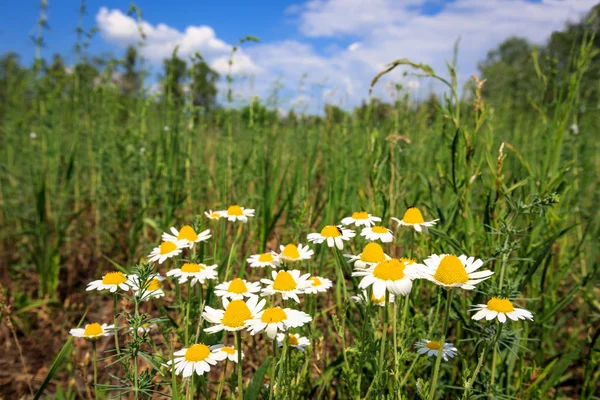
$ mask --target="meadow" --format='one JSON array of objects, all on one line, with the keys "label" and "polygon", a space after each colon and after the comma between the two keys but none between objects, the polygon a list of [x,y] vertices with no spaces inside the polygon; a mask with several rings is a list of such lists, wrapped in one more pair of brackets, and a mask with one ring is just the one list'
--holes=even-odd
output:
[{"label": "meadow", "polygon": [[[582,84],[596,54],[592,35],[574,46],[567,67],[558,76],[533,56],[540,93],[526,108],[515,104],[511,87],[500,88],[489,101],[482,92],[489,83],[476,78],[464,89],[458,87],[455,69],[434,72],[427,66],[400,59],[389,64],[437,81],[445,88],[444,98],[416,101],[398,84],[389,103],[373,99],[351,113],[329,105],[323,116],[279,115],[269,101],[252,98],[242,105],[229,102],[210,112],[172,90],[157,95],[142,90],[127,97],[111,77],[118,63],[108,63],[98,76],[89,80],[84,57],[71,74],[53,74],[40,60],[28,70],[5,60],[0,78],[0,201],[1,325],[0,395],[4,398],[175,398],[300,399],[304,398],[491,399],[598,399],[600,294],[598,287],[599,187],[598,88]],[[366,239],[357,223],[367,212],[379,218],[393,240]],[[265,322],[267,309],[275,322],[283,311],[289,322],[270,329],[248,330],[251,318]],[[186,371],[166,365],[180,357],[187,363],[211,359],[210,370]],[[193,285],[172,275],[176,269],[206,273]],[[85,290],[96,280],[126,285],[116,290]],[[238,299],[229,283],[238,278],[244,280],[243,307]],[[478,264],[471,291],[461,273]],[[476,304],[497,313],[474,321]],[[369,260],[366,245],[376,242],[391,261],[375,251]],[[521,308],[531,312],[532,318],[501,317]],[[250,256],[260,255],[269,266],[251,267]],[[366,284],[365,275],[386,280],[391,285]],[[308,245],[312,253],[295,252],[289,245]],[[344,255],[364,255],[362,267]],[[244,222],[238,206],[252,211]],[[423,221],[436,221],[432,226],[415,229]],[[116,324],[116,331],[92,324]],[[230,353],[213,345],[235,346]],[[176,227],[175,238],[162,238]],[[148,256],[155,250],[164,260]],[[213,332],[218,325],[232,328]],[[210,239],[199,234],[209,229]]]}]

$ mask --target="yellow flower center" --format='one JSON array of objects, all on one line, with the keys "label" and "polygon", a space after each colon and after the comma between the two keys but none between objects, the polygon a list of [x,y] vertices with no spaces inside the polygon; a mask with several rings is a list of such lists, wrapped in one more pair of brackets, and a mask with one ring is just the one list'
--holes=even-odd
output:
[{"label": "yellow flower center", "polygon": [[337,227],[338,226],[330,225],[329,226],[325,226],[322,230],[320,234],[324,237],[337,237],[341,235]]},{"label": "yellow flower center", "polygon": [[375,297],[374,294],[372,294],[371,299],[372,302],[376,304],[380,304],[384,302],[385,300],[385,295],[380,297],[380,298]]},{"label": "yellow flower center", "polygon": [[276,276],[273,285],[273,290],[284,291],[290,291],[296,289],[297,285],[296,281],[290,273],[286,271],[280,271]]},{"label": "yellow flower center", "polygon": [[233,293],[240,294],[244,293],[248,291],[247,287],[243,280],[239,278],[234,278],[230,283],[228,287],[228,291]]},{"label": "yellow flower center", "polygon": [[188,225],[184,225],[179,232],[177,239],[180,240],[187,240],[191,242],[195,242],[198,238],[198,236],[192,227]]},{"label": "yellow flower center", "polygon": [[418,208],[414,207],[409,207],[411,208],[408,208],[404,215],[402,219],[402,221],[408,224],[420,224],[424,222],[424,219],[422,214]]},{"label": "yellow flower center", "polygon": [[366,212],[354,212],[352,216],[353,219],[358,220],[363,220],[368,219],[368,213]]},{"label": "yellow flower center", "polygon": [[207,345],[201,344],[194,344],[188,348],[184,356],[186,361],[193,362],[202,361],[206,359],[210,354],[211,352]]},{"label": "yellow flower center", "polygon": [[316,287],[321,286],[322,282],[321,281],[318,277],[312,277],[308,279],[313,282],[312,285],[314,287]]},{"label": "yellow flower center", "polygon": [[501,313],[506,313],[511,312],[515,310],[513,305],[508,299],[504,299],[493,297],[492,299],[488,301],[487,306],[488,309],[494,311]]},{"label": "yellow flower center", "polygon": [[298,337],[294,334],[289,334],[289,345],[296,346],[299,344]]},{"label": "yellow flower center", "polygon": [[373,272],[373,276],[382,280],[390,280],[395,281],[404,278],[404,269],[405,265],[397,259],[389,259],[391,260],[386,260],[378,264],[375,268]]},{"label": "yellow flower center", "polygon": [[123,283],[127,281],[127,277],[122,273],[120,272],[110,272],[105,275],[102,280],[102,283],[108,285],[118,285]]},{"label": "yellow flower center", "polygon": [[292,244],[287,244],[283,250],[282,254],[286,257],[292,259],[298,259],[300,258],[300,254],[296,245]]},{"label": "yellow flower center", "polygon": [[270,262],[274,261],[274,259],[272,255],[268,253],[261,253],[258,259],[259,262]]},{"label": "yellow flower center", "polygon": [[236,353],[236,349],[233,347],[224,347],[220,350],[228,354],[233,355]]},{"label": "yellow flower center", "polygon": [[243,211],[241,207],[237,205],[233,205],[229,207],[227,211],[227,214],[231,216],[244,216]]},{"label": "yellow flower center", "polygon": [[412,259],[403,257],[399,259],[401,260],[400,261],[404,263],[405,265],[409,265],[417,263],[415,259]]},{"label": "yellow flower center", "polygon": [[89,337],[101,335],[103,332],[103,330],[100,324],[96,323],[94,323],[86,325],[84,332],[84,336]]},{"label": "yellow flower center", "polygon": [[434,276],[436,280],[443,283],[447,285],[452,285],[456,283],[466,283],[469,279],[466,270],[463,265],[461,261],[454,255],[446,255],[441,260]]},{"label": "yellow flower center", "polygon": [[373,233],[383,234],[388,232],[388,229],[382,226],[375,226],[371,228],[371,229]]},{"label": "yellow flower center", "polygon": [[432,350],[439,350],[441,346],[441,343],[436,341],[431,341],[427,343],[426,342],[426,347]]},{"label": "yellow flower center", "polygon": [[382,247],[378,244],[373,242],[366,245],[361,255],[360,260],[364,262],[371,263],[377,263],[381,262],[385,260],[385,255]]},{"label": "yellow flower center", "polygon": [[214,212],[210,214],[210,218],[213,219],[219,219],[221,217],[220,213],[216,212]]},{"label": "yellow flower center", "polygon": [[155,278],[153,279],[152,279],[148,285],[147,290],[148,291],[150,292],[161,289],[162,287],[162,283],[159,279]]},{"label": "yellow flower center", "polygon": [[228,327],[232,328],[236,328],[243,327],[248,319],[252,319],[252,314],[250,310],[246,304],[243,300],[232,300],[228,305],[226,309],[222,320],[222,324]]},{"label": "yellow flower center", "polygon": [[190,273],[197,273],[205,269],[205,267],[199,264],[195,263],[185,263],[181,268],[181,272]]},{"label": "yellow flower center", "polygon": [[167,254],[177,249],[177,245],[173,242],[172,242],[166,241],[168,242],[163,242],[159,247],[160,254],[162,255]]},{"label": "yellow flower center", "polygon": [[266,309],[263,313],[261,317],[261,321],[265,323],[276,323],[281,322],[287,318],[286,314],[281,307],[272,307]]}]

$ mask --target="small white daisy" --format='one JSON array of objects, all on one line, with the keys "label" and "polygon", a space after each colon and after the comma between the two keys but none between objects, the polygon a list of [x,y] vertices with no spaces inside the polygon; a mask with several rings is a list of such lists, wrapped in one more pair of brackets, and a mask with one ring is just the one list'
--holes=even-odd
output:
[{"label": "small white daisy", "polygon": [[[288,346],[296,348],[303,353],[306,347],[310,346],[310,341],[305,337],[292,333],[288,333]],[[280,348],[284,345],[285,335],[284,333],[277,333],[277,343]]]},{"label": "small white daisy", "polygon": [[343,242],[346,241],[355,236],[355,232],[353,230],[347,229],[341,226],[329,225],[323,228],[320,233],[310,233],[307,237],[309,241],[317,244],[322,243],[326,241],[328,246],[332,247],[336,246],[339,250],[343,250]]},{"label": "small white daisy", "polygon": [[255,268],[259,267],[260,268],[268,267],[275,268],[279,267],[280,263],[279,257],[273,253],[263,253],[259,254],[252,255],[246,260],[250,265],[250,267]]},{"label": "small white daisy", "polygon": [[416,232],[420,233],[424,231],[427,232],[427,228],[432,226],[436,224],[439,219],[437,219],[430,221],[425,222],[421,211],[416,207],[409,207],[401,220],[397,218],[393,217],[390,219],[396,222],[400,225],[414,228]]},{"label": "small white daisy", "polygon": [[429,280],[440,286],[470,290],[474,289],[475,285],[489,278],[494,272],[487,270],[475,272],[484,264],[482,260],[462,255],[458,257],[451,255],[444,254],[440,255],[433,254],[425,260],[420,269],[420,273],[421,277]]},{"label": "small white daisy", "polygon": [[384,252],[383,248],[378,243],[372,242],[367,244],[363,250],[363,252],[358,255],[351,255],[347,254],[344,256],[350,258],[349,262],[354,264],[354,268],[359,269],[365,269],[374,266],[383,261],[391,259]]},{"label": "small white daisy", "polygon": [[533,313],[525,309],[515,307],[511,301],[505,298],[492,297],[486,304],[480,304],[474,305],[472,311],[478,311],[472,317],[473,320],[480,320],[484,318],[488,321],[497,318],[499,322],[504,323],[507,321],[507,317],[514,321],[527,319],[533,321]]},{"label": "small white daisy", "polygon": [[265,298],[259,301],[258,296],[252,296],[247,301],[239,300],[233,300],[230,302],[227,298],[223,297],[223,310],[217,309],[207,306],[202,314],[204,319],[216,325],[205,329],[205,332],[214,333],[224,330],[229,331],[236,331],[244,329],[249,321],[257,315],[264,307],[266,303]]},{"label": "small white daisy", "polygon": [[254,335],[259,332],[266,331],[268,337],[272,340],[274,340],[278,331],[285,331],[291,328],[299,327],[311,321],[312,317],[308,314],[304,312],[287,308],[284,309],[280,307],[270,307],[257,314],[256,317],[248,321],[248,328],[251,334]]},{"label": "small white daisy", "polygon": [[373,284],[373,294],[375,298],[379,298],[385,295],[386,290],[395,295],[408,295],[412,288],[412,280],[419,278],[419,267],[413,260],[403,259],[390,259],[382,262],[370,268],[356,271],[352,273],[352,276],[363,276],[358,288],[365,289]]},{"label": "small white daisy", "polygon": [[225,352],[220,351],[220,345],[210,346],[201,343],[192,345],[188,348],[184,348],[174,353],[174,360],[169,360],[167,363],[168,366],[174,365],[176,376],[181,374],[184,378],[192,376],[195,373],[200,376],[210,371],[211,365],[215,365],[219,361],[221,361],[228,357]]},{"label": "small white daisy", "polygon": [[304,292],[306,294],[315,294],[321,292],[325,292],[332,287],[332,281],[326,278],[315,276],[308,278],[308,280],[312,285],[305,287]]},{"label": "small white daisy", "polygon": [[212,220],[217,220],[221,218],[225,217],[226,213],[225,211],[214,211],[210,210],[207,212],[206,210],[204,213],[206,217]]},{"label": "small white daisy", "polygon": [[[217,346],[221,346],[218,350],[226,354],[226,358],[230,361],[237,363],[238,361],[238,352],[236,348],[234,346],[216,345]],[[243,350],[241,354],[243,360],[245,356],[243,352]]]},{"label": "small white daisy", "polygon": [[114,336],[114,325],[108,325],[105,323],[101,325],[98,323],[87,324],[84,328],[72,328],[69,332],[72,336],[85,339],[89,341],[98,341],[101,337]]},{"label": "small white daisy", "polygon": [[143,288],[142,301],[147,300],[151,298],[160,298],[165,296],[162,283],[166,278],[158,274],[154,274],[153,276],[149,277],[148,281],[142,289],[144,282],[140,282],[138,275],[132,274],[128,276],[128,283],[134,292],[135,296],[139,295]]},{"label": "small white daisy", "polygon": [[376,223],[382,221],[380,217],[373,216],[364,211],[362,212],[354,212],[352,216],[350,217],[343,218],[341,222],[344,225],[349,225],[353,224],[357,227],[362,226],[367,226],[375,225]]},{"label": "small white daisy", "polygon": [[361,232],[361,236],[364,236],[368,240],[374,241],[379,240],[384,243],[393,242],[394,238],[392,231],[382,226],[373,226],[371,227],[365,227]]},{"label": "small white daisy", "polygon": [[[141,335],[149,333],[155,328],[158,326],[157,323],[145,323],[138,327],[138,334]],[[133,332],[133,327],[130,327],[126,333],[129,332]]]},{"label": "small white daisy", "polygon": [[302,244],[298,244],[297,246],[293,244],[287,244],[286,246],[280,245],[280,252],[278,256],[280,260],[287,262],[292,262],[311,259],[315,252],[309,248],[308,245],[303,246]]},{"label": "small white daisy", "polygon": [[224,213],[224,217],[228,219],[228,221],[234,222],[239,220],[245,223],[248,221],[248,217],[254,217],[255,211],[254,209],[246,209],[237,205],[231,205]]},{"label": "small white daisy", "polygon": [[[369,298],[367,291],[364,290],[356,296],[352,296],[351,299],[357,303],[362,304],[366,303]],[[386,306],[385,305],[385,295],[378,298],[371,294],[370,302],[375,305],[382,307]],[[395,296],[390,293],[389,296],[389,304],[393,304],[395,301]]]},{"label": "small white daisy", "polygon": [[232,280],[227,282],[224,282],[216,286],[214,292],[217,296],[222,297],[228,298],[234,300],[241,300],[245,297],[249,297],[254,296],[260,291],[260,282],[249,282],[240,278],[236,278]]},{"label": "small white daisy", "polygon": [[193,286],[197,283],[204,284],[205,280],[216,279],[217,277],[217,264],[209,266],[204,264],[192,263],[184,263],[181,268],[173,269],[167,272],[166,275],[170,277],[171,276],[179,278],[178,284],[184,284],[191,278],[191,286]]},{"label": "small white daisy", "polygon": [[428,356],[436,358],[441,347],[442,349],[442,357],[446,362],[450,358],[455,357],[458,353],[457,347],[454,347],[452,343],[444,343],[442,347],[440,342],[423,339],[415,344],[418,354],[423,354],[427,353]]},{"label": "small white daisy", "polygon": [[180,242],[182,247],[188,247],[192,248],[194,244],[199,242],[208,240],[211,236],[209,228],[197,234],[194,229],[189,225],[185,225],[179,230],[173,227],[170,228],[172,234],[166,233],[166,232],[162,234],[162,240],[166,242]]},{"label": "small white daisy", "polygon": [[96,280],[89,283],[85,291],[96,290],[108,290],[112,293],[116,292],[118,288],[124,291],[129,290],[129,285],[127,276],[121,272],[116,271],[114,272],[110,272],[103,276],[101,280]]},{"label": "small white daisy", "polygon": [[259,281],[267,286],[262,289],[261,295],[266,296],[273,295],[277,293],[281,294],[283,299],[286,300],[290,298],[294,299],[298,304],[300,301],[297,295],[303,293],[306,287],[312,285],[312,281],[308,281],[309,273],[302,275],[299,270],[291,270],[287,271],[271,271],[273,280],[263,279]]},{"label": "small white daisy", "polygon": [[169,241],[163,241],[159,246],[154,248],[148,257],[149,257],[149,262],[153,262],[158,261],[159,264],[161,264],[167,259],[172,257],[177,256],[182,253],[182,248],[185,247],[183,243],[176,241],[177,242]]}]

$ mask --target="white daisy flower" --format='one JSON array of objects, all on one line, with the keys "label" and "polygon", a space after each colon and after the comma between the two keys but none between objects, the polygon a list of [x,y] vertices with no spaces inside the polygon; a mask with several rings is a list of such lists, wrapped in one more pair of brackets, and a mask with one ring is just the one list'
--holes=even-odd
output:
[{"label": "white daisy flower", "polygon": [[420,233],[424,231],[427,232],[427,228],[432,226],[436,224],[439,219],[437,219],[430,221],[425,222],[421,211],[416,207],[409,207],[401,220],[397,218],[393,217],[390,219],[396,222],[400,225],[414,228],[416,232]]},{"label": "white daisy flower", "polygon": [[[288,333],[288,346],[296,348],[303,353],[306,347],[310,346],[310,341],[305,337],[292,333]],[[280,348],[284,345],[285,335],[284,333],[277,333],[277,343]]]},{"label": "white daisy flower", "polygon": [[325,292],[332,287],[332,281],[326,278],[315,276],[308,278],[308,282],[312,285],[305,287],[304,292],[306,294],[315,294],[321,292]]},{"label": "white daisy flower", "polygon": [[307,237],[310,242],[319,244],[326,241],[328,246],[332,247],[336,246],[339,250],[343,250],[343,241],[347,241],[351,238],[355,236],[355,232],[352,230],[341,227],[343,226],[328,225],[323,228],[320,233],[310,233]]},{"label": "white daisy flower", "polygon": [[260,282],[249,282],[240,278],[236,278],[232,280],[227,282],[224,282],[216,286],[214,292],[217,296],[222,297],[228,298],[234,300],[243,300],[244,297],[248,297],[255,296],[260,290]]},{"label": "white daisy flower", "polygon": [[347,217],[342,219],[341,223],[344,225],[349,225],[354,224],[356,227],[363,226],[369,227],[367,226],[375,225],[376,223],[382,221],[380,217],[373,216],[364,211],[362,212],[354,212],[351,217]]},{"label": "white daisy flower", "polygon": [[446,362],[450,358],[455,357],[458,353],[457,347],[454,347],[452,343],[444,343],[442,347],[440,342],[423,339],[415,344],[418,354],[426,354],[431,357],[437,358],[440,347],[442,350],[442,357]]},{"label": "white daisy flower", "polygon": [[292,262],[311,259],[314,254],[314,250],[309,249],[308,245],[304,246],[301,244],[296,245],[292,244],[287,244],[286,246],[280,245],[280,254],[278,255],[279,259],[288,262]]},{"label": "white daisy flower", "polygon": [[[362,304],[366,303],[369,298],[367,291],[364,290],[356,296],[352,296],[351,299],[357,303]],[[371,294],[370,300],[372,304],[377,305],[381,307],[385,307],[385,295],[378,298]],[[393,304],[395,301],[395,296],[390,293],[389,296],[389,304]]]},{"label": "white daisy flower", "polygon": [[429,280],[438,285],[451,288],[460,288],[468,290],[473,290],[477,284],[489,278],[494,273],[488,270],[474,272],[483,265],[483,261],[472,257],[467,258],[466,255],[457,256],[444,254],[440,255],[433,254],[424,261],[425,265],[421,265],[420,271],[421,277]]},{"label": "white daisy flower", "polygon": [[182,253],[182,248],[187,246],[180,242],[176,241],[177,242],[169,241],[163,241],[159,246],[154,248],[148,257],[149,257],[149,262],[154,262],[158,261],[159,264],[162,264],[166,259],[177,256]]},{"label": "white daisy flower", "polygon": [[255,268],[259,267],[262,268],[267,267],[275,268],[279,267],[280,263],[279,257],[273,253],[263,253],[259,254],[252,255],[246,260],[250,265],[250,267]]},{"label": "white daisy flower", "polygon": [[211,236],[210,229],[205,230],[197,234],[193,228],[189,225],[185,225],[179,230],[173,227],[170,228],[172,234],[166,233],[166,232],[162,234],[162,240],[166,242],[180,242],[182,247],[187,247],[192,248],[194,244],[199,242],[208,240]]},{"label": "white daisy flower", "polygon": [[304,312],[287,308],[284,309],[280,307],[270,307],[257,314],[256,317],[248,321],[248,328],[251,334],[254,335],[261,331],[266,331],[268,337],[272,340],[274,340],[278,331],[285,331],[291,328],[299,327],[311,321],[312,317],[308,314]]},{"label": "white daisy flower", "polygon": [[193,286],[197,283],[204,284],[206,280],[215,279],[217,278],[217,270],[218,265],[216,264],[209,266],[204,264],[192,263],[184,263],[181,268],[173,269],[167,272],[166,275],[170,277],[171,276],[179,278],[178,284],[184,284],[191,278],[191,286]]},{"label": "white daisy flower", "polygon": [[[237,363],[238,361],[238,352],[236,348],[234,346],[216,345],[220,351],[226,354],[226,358],[230,361]],[[241,354],[243,360],[245,356],[243,352],[243,350]]]},{"label": "white daisy flower", "polygon": [[412,288],[412,280],[419,277],[419,266],[411,260],[390,259],[382,262],[373,267],[367,269],[354,271],[351,276],[362,276],[363,278],[359,284],[359,288],[365,289],[373,284],[373,294],[376,299],[385,296],[386,290],[395,295],[408,295]]},{"label": "white daisy flower", "polygon": [[[158,326],[157,323],[145,323],[138,327],[138,334],[141,335],[149,333],[155,328]],[[133,332],[134,328],[132,327],[128,329],[128,332]]]},{"label": "white daisy flower", "polygon": [[234,222],[238,220],[245,223],[248,221],[248,217],[254,217],[255,211],[254,209],[246,209],[237,205],[231,205],[227,210],[223,212],[223,217],[228,219],[228,221]]},{"label": "white daisy flower", "polygon": [[393,242],[394,238],[392,231],[382,226],[373,226],[371,227],[365,227],[361,232],[361,236],[364,236],[368,240],[374,241],[379,240],[384,243]]},{"label": "white daisy flower", "polygon": [[236,331],[244,329],[247,325],[248,321],[256,316],[264,307],[266,303],[265,298],[259,301],[258,296],[252,296],[247,301],[239,300],[234,300],[230,301],[224,297],[222,298],[224,310],[217,309],[207,306],[202,314],[204,319],[216,325],[205,329],[205,332],[214,333],[224,330],[229,331]]},{"label": "white daisy flower", "polygon": [[261,295],[266,296],[273,295],[277,293],[281,294],[283,299],[286,300],[290,298],[294,299],[298,304],[300,302],[297,294],[302,294],[307,286],[312,285],[312,282],[308,281],[309,273],[302,275],[299,270],[293,270],[285,271],[271,271],[273,280],[263,279],[259,281],[267,286],[262,289]]},{"label": "white daisy flower", "polygon": [[72,336],[85,339],[89,341],[98,341],[101,337],[114,336],[114,325],[108,325],[105,323],[101,325],[98,323],[87,324],[84,328],[72,328],[69,332]]},{"label": "white daisy flower", "polygon": [[[142,301],[147,300],[151,298],[160,298],[165,296],[162,283],[166,278],[158,274],[154,274],[153,276],[149,277],[148,281],[143,289]],[[128,283],[134,292],[136,296],[140,294],[144,282],[140,282],[138,275],[132,274],[128,276]]]},{"label": "white daisy flower", "polygon": [[112,293],[116,292],[118,288],[124,291],[129,290],[129,285],[127,276],[121,272],[116,271],[114,272],[110,272],[103,276],[101,280],[96,280],[89,283],[85,291],[98,290],[108,290]]},{"label": "white daisy flower", "polygon": [[174,353],[174,360],[169,360],[166,364],[169,366],[174,365],[176,375],[181,375],[185,378],[191,376],[195,373],[200,376],[210,371],[212,365],[215,365],[218,361],[222,361],[227,357],[226,353],[220,351],[220,345],[210,346],[201,343],[192,345],[188,348],[184,348]]},{"label": "white daisy flower", "polygon": [[516,308],[510,300],[503,298],[492,297],[486,304],[480,304],[474,305],[472,311],[478,311],[472,317],[473,320],[480,320],[484,318],[488,321],[497,318],[499,322],[504,323],[507,321],[507,317],[514,321],[527,319],[533,321],[533,313],[523,308]]},{"label": "white daisy flower", "polygon": [[226,211],[214,211],[210,210],[207,212],[205,211],[204,213],[206,217],[212,220],[217,220],[226,216]]},{"label": "white daisy flower", "polygon": [[351,255],[347,254],[344,256],[350,258],[349,262],[354,264],[354,268],[359,269],[365,269],[374,266],[383,261],[391,259],[384,252],[383,248],[378,243],[372,242],[367,244],[363,250],[363,252],[358,255]]}]

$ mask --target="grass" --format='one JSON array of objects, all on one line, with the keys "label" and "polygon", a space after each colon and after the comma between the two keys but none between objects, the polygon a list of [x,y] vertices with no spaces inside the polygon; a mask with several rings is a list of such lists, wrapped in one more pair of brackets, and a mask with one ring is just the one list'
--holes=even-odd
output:
[{"label": "grass", "polygon": [[[241,377],[233,364],[225,371],[221,362],[209,375],[189,383],[161,370],[157,361],[170,359],[190,334],[214,345],[223,337],[195,332],[200,319],[202,304],[220,307],[209,286],[197,295],[169,278],[164,300],[147,302],[134,295],[117,299],[120,325],[138,326],[156,319],[160,332],[121,338],[123,356],[115,356],[113,339],[98,341],[100,398],[138,389],[136,396],[215,396],[222,381],[224,397],[241,396],[239,377],[247,398],[335,398],[594,398],[598,379],[598,314],[598,175],[600,164],[596,132],[600,124],[593,97],[582,96],[581,79],[590,63],[592,50],[584,43],[574,56],[569,78],[553,89],[556,94],[528,110],[513,110],[499,92],[493,105],[479,95],[477,80],[471,95],[460,99],[451,68],[446,101],[418,103],[401,94],[383,117],[375,101],[359,113],[329,114],[322,118],[279,118],[254,99],[243,109],[225,108],[205,115],[188,105],[177,106],[170,96],[126,96],[107,78],[93,85],[77,72],[57,82],[36,68],[4,79],[0,112],[0,260],[4,266],[2,315],[18,333],[2,330],[11,355],[18,355],[16,337],[24,354],[21,361],[10,364],[11,377],[0,392],[29,394],[28,383],[52,398],[84,398],[91,395],[91,346],[77,340],[70,350],[68,330],[76,326],[87,309],[87,321],[112,322],[112,296],[85,292],[85,284],[116,268],[148,277],[154,267],[164,274],[176,264],[151,265],[139,264],[171,226],[191,224],[198,230],[211,228],[213,239],[186,257],[218,265],[219,282],[237,276],[252,280],[267,277],[265,271],[250,270],[246,257],[288,243],[306,243],[306,235],[362,209],[383,218],[384,226],[414,204],[439,223],[425,235],[398,229],[394,243],[383,246],[391,256],[424,259],[432,253],[468,254],[481,259],[495,275],[472,292],[458,291],[453,297],[427,281],[417,280],[409,297],[398,296],[393,306],[356,305],[349,297],[357,294],[357,281],[341,254],[314,243],[315,258],[298,266],[301,271],[333,279],[335,285],[326,295],[304,296],[300,308],[313,316],[313,322],[298,330],[312,342],[304,354],[284,347],[287,356],[277,359],[266,336],[242,334],[245,355]],[[487,302],[490,296],[508,296],[535,314],[534,322],[500,324],[471,321],[470,305]],[[445,337],[458,348],[459,356],[448,363],[415,354],[415,341]],[[257,210],[247,225],[208,221],[202,212],[225,209],[233,203]],[[366,243],[359,235],[345,246],[343,253],[358,254]],[[434,78],[439,77],[426,66],[400,59],[391,66],[409,65]],[[54,332],[56,337],[40,342],[43,332]],[[568,127],[576,120],[580,131],[575,135]],[[41,381],[51,365],[52,381]],[[276,389],[261,384],[276,381],[282,384]],[[52,364],[56,353],[62,365]]]}]

